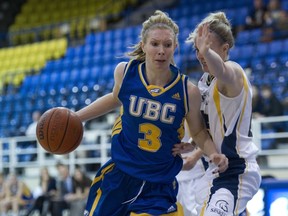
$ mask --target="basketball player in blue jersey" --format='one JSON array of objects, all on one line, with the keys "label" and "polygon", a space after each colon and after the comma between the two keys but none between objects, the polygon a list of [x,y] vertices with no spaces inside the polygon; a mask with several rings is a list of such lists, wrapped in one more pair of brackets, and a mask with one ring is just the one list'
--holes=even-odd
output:
[{"label": "basketball player in blue jersey", "polygon": [[173,56],[178,43],[177,39],[179,30],[177,25],[164,12],[158,11],[144,22],[140,37],[141,41],[135,45],[134,50],[128,54],[132,59],[128,62],[123,62],[118,64],[115,69],[114,76],[115,81],[113,92],[98,99],[93,103],[77,112],[78,116],[84,121],[103,115],[118,107],[121,107],[120,116],[115,122],[112,132],[111,160],[100,168],[92,183],[84,216],[114,216],[161,215],[174,216],[183,215],[181,206],[176,202],[176,198],[178,185],[175,177],[181,169],[183,164],[182,158],[178,155],[174,156],[172,150],[174,144],[180,142],[184,134],[184,121],[186,120],[190,129],[190,133],[195,141],[199,144],[203,151],[217,167],[213,172],[224,172],[228,166],[228,159],[222,154],[218,154],[214,144],[206,130],[200,111],[201,97],[198,88],[188,81],[187,77],[179,72],[178,68],[173,65]]},{"label": "basketball player in blue jersey", "polygon": [[[227,60],[229,51],[234,45],[234,39],[232,33],[230,24],[224,12],[219,12],[210,14],[200,22],[196,28],[189,36],[187,41],[193,44],[196,50],[196,54],[204,72],[198,84],[202,98],[201,109],[212,139],[216,145],[218,151],[226,155],[229,160],[229,168],[224,172],[219,174],[217,178],[208,170],[197,186],[198,191],[196,199],[198,206],[198,215],[205,216],[223,215],[228,216],[237,216],[242,214],[245,210],[247,203],[259,189],[261,178],[260,171],[256,160],[258,149],[252,141],[252,134],[250,130],[252,113],[252,89],[248,79],[240,65],[235,62]],[[180,144],[175,146],[174,153],[183,152],[182,150],[190,146],[186,144]],[[202,154],[195,154],[200,158]]]}]

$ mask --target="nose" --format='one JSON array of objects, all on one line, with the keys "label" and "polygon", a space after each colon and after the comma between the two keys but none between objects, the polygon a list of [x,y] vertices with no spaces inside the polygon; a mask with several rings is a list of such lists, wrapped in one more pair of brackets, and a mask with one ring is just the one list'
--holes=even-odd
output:
[{"label": "nose", "polygon": [[164,53],[164,47],[163,46],[159,46],[158,55],[164,55],[165,51]]}]

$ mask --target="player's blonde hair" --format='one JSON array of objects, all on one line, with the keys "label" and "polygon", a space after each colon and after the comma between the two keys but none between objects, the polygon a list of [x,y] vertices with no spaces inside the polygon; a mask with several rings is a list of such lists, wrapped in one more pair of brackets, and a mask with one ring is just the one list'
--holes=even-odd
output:
[{"label": "player's blonde hair", "polygon": [[229,49],[233,47],[234,45],[234,39],[231,27],[231,24],[227,18],[224,12],[218,12],[214,13],[211,13],[199,23],[193,32],[189,34],[189,36],[186,41],[188,43],[192,43],[195,47],[195,41],[198,31],[199,27],[205,24],[205,23],[209,23],[209,30],[217,35],[220,40],[221,43],[222,41],[222,44],[226,43],[229,45]]},{"label": "player's blonde hair", "polygon": [[[155,15],[150,16],[142,25],[142,29],[140,37],[141,40],[135,45],[132,47],[133,51],[127,53],[127,55],[131,57],[140,61],[145,61],[145,54],[142,49],[141,46],[141,42],[145,44],[147,40],[147,36],[150,30],[157,29],[168,29],[175,34],[174,41],[174,42],[177,46],[178,42],[179,26],[165,13],[159,10],[156,10],[154,14]],[[174,63],[174,59],[173,58],[171,63],[175,64]]]}]

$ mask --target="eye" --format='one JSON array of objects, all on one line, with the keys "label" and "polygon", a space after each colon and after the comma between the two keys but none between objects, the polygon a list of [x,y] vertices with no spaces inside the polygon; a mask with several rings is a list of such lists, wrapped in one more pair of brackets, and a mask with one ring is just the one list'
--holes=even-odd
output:
[{"label": "eye", "polygon": [[172,43],[167,43],[164,45],[167,49],[168,48],[172,47]]},{"label": "eye", "polygon": [[156,42],[151,42],[151,45],[154,46],[158,46],[158,43]]}]

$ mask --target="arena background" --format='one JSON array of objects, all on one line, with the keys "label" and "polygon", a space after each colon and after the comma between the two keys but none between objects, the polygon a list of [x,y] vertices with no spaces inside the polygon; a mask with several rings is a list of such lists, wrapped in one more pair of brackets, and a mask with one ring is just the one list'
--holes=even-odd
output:
[{"label": "arena background", "polygon": [[[272,178],[274,183],[263,182],[264,195],[267,189],[276,187],[276,191],[282,190],[288,207],[287,161],[288,115],[288,24],[284,22],[282,27],[268,36],[264,28],[247,28],[246,19],[253,5],[253,0],[205,0],[171,0],[163,1],[126,0],[37,0],[0,0],[0,151],[0,172],[6,173],[15,172],[33,189],[38,184],[39,170],[43,165],[48,166],[52,173],[56,173],[55,166],[58,161],[68,164],[72,173],[78,164],[84,167],[92,177],[97,170],[110,156],[110,130],[118,111],[95,120],[85,123],[85,132],[82,144],[76,151],[68,155],[60,156],[47,154],[37,143],[34,136],[25,136],[25,131],[32,120],[32,113],[36,110],[43,112],[51,108],[60,106],[78,110],[111,90],[113,86],[113,69],[119,61],[128,60],[124,55],[130,46],[138,41],[142,22],[157,9],[167,12],[180,26],[179,45],[175,57],[176,63],[184,73],[189,75],[192,81],[197,82],[202,73],[192,48],[184,43],[189,33],[208,12],[225,11],[232,24],[236,43],[230,54],[230,59],[237,61],[244,67],[252,84],[259,88],[268,85],[284,107],[283,115],[252,119],[254,139],[260,149],[258,157],[263,177]],[[266,202],[273,202],[276,198],[271,199],[265,198],[260,198],[265,204],[265,215],[269,215],[269,206]],[[281,10],[288,12],[288,0],[281,0]],[[271,126],[267,129],[267,123]],[[263,1],[268,4],[269,0]]]}]

